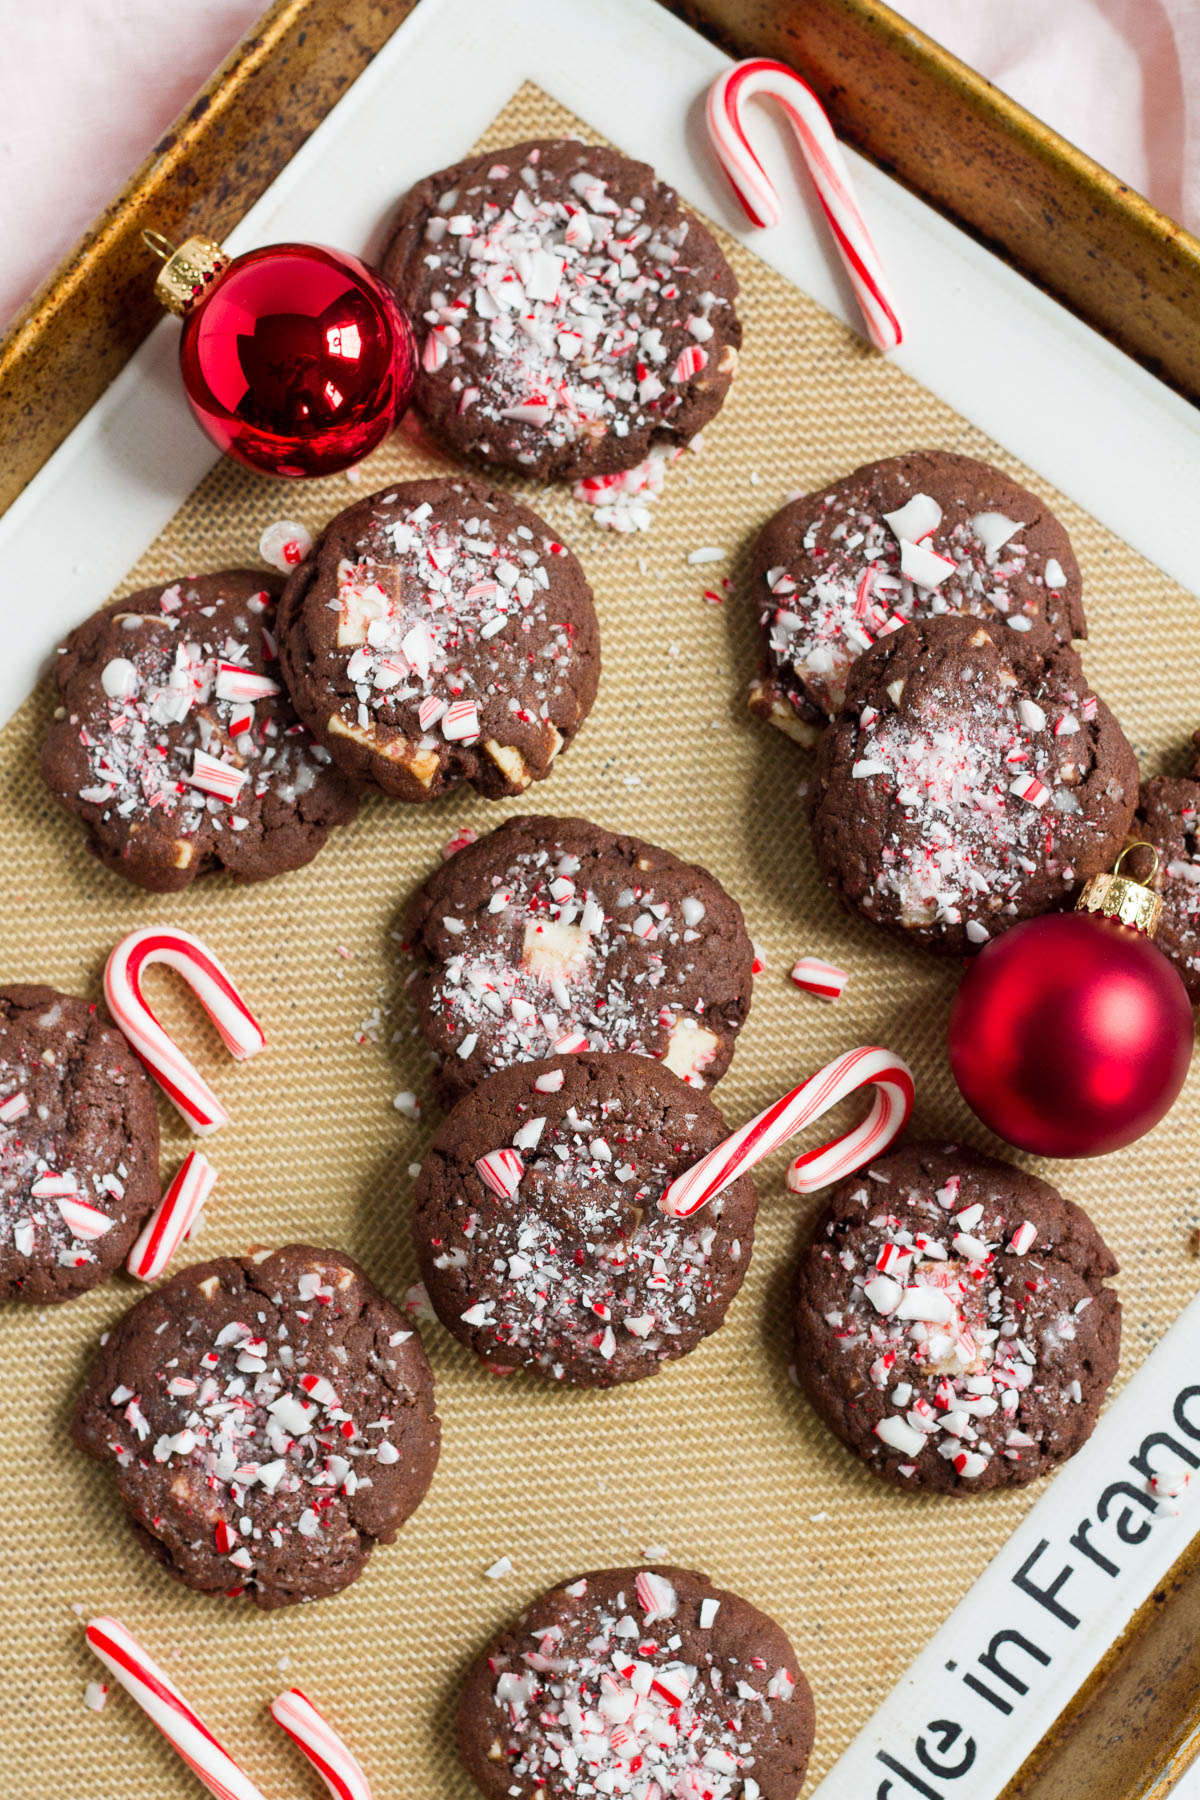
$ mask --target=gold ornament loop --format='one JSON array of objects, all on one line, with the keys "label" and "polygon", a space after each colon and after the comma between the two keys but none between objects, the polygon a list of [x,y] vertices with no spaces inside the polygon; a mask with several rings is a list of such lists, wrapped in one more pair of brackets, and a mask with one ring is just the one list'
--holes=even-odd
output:
[{"label": "gold ornament loop", "polygon": [[166,261],[175,254],[175,247],[170,240],[161,234],[144,228],[141,233],[142,240],[146,247],[162,261]]},{"label": "gold ornament loop", "polygon": [[1146,840],[1131,840],[1125,846],[1117,858],[1112,872],[1114,876],[1120,873],[1122,862],[1136,850],[1144,849],[1149,851],[1153,859],[1153,864],[1149,874],[1140,884],[1148,887],[1154,880],[1160,866],[1160,857],[1158,849]]},{"label": "gold ornament loop", "polygon": [[[1128,842],[1116,860],[1112,872],[1091,877],[1085,884],[1076,904],[1076,909],[1107,917],[1152,937],[1158,930],[1163,908],[1163,898],[1148,885],[1157,873],[1160,859],[1156,847],[1142,840]],[[1146,883],[1120,873],[1123,860],[1137,849],[1150,850],[1155,862]]]}]

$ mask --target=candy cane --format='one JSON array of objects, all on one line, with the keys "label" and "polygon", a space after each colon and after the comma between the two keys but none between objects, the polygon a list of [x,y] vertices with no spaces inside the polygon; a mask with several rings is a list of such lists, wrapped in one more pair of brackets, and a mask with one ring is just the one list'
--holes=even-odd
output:
[{"label": "candy cane", "polygon": [[314,1766],[336,1800],[371,1800],[371,1791],[364,1771],[345,1743],[299,1689],[293,1687],[271,1703],[270,1710],[277,1723],[284,1729]]},{"label": "candy cane", "polygon": [[850,1173],[887,1147],[904,1127],[911,1113],[914,1095],[913,1077],[907,1065],[888,1050],[867,1046],[843,1054],[757,1116],[672,1182],[658,1203],[662,1212],[685,1218],[701,1208],[780,1145],[863,1086],[871,1085],[877,1090],[868,1117],[845,1134],[799,1157],[788,1170],[787,1185],[792,1192],[810,1192]]},{"label": "candy cane", "polygon": [[707,119],[712,144],[751,223],[765,228],[777,225],[783,216],[779,196],[748,140],[741,118],[745,103],[760,93],[776,100],[783,109],[796,136],[863,313],[871,341],[883,352],[896,348],[904,333],[883,269],[860,210],[843,153],[821,103],[806,82],[785,64],[767,59],[750,59],[732,67],[714,83],[708,94]]},{"label": "candy cane", "polygon": [[161,962],[177,970],[193,990],[233,1058],[242,1062],[265,1048],[265,1036],[221,963],[196,937],[187,931],[150,928],[132,933],[118,944],[108,959],[104,980],[106,1000],[112,1017],[150,1073],[197,1135],[207,1135],[229,1121],[230,1114],[190,1061],[173,1042],[143,998],[140,981],[144,967]]},{"label": "candy cane", "polygon": [[99,1617],[86,1626],[87,1643],[159,1729],[200,1781],[220,1800],[265,1800],[259,1788],[245,1775],[167,1677],[120,1622],[110,1617]]},{"label": "candy cane", "polygon": [[201,1152],[195,1151],[188,1155],[133,1247],[127,1262],[128,1272],[147,1283],[157,1278],[165,1269],[181,1243],[191,1230],[218,1178],[217,1170]]}]

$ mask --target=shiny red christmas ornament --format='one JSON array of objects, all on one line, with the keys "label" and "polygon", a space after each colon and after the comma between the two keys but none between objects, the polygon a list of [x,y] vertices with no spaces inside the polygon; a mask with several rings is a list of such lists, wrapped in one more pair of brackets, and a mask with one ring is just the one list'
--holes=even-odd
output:
[{"label": "shiny red christmas ornament", "polygon": [[949,1061],[961,1092],[983,1122],[1013,1145],[1048,1157],[1081,1157],[1107,1153],[1134,1142],[1161,1120],[1176,1099],[1188,1072],[1194,1032],[1191,1004],[1177,970],[1151,941],[1163,903],[1151,889],[1119,873],[1118,869],[1087,883],[1074,913],[1048,915],[1022,923],[987,945],[967,971],[954,1002],[948,1032]]},{"label": "shiny red christmas ornament", "polygon": [[324,246],[294,243],[267,246],[232,259],[211,239],[191,238],[177,251],[156,234],[145,233],[147,244],[166,259],[154,289],[163,304],[183,317],[179,362],[187,397],[198,422],[225,453],[261,472],[288,477],[310,477],[337,472],[359,462],[389,434],[408,404],[416,371],[416,349],[411,325],[390,287],[358,258]]}]

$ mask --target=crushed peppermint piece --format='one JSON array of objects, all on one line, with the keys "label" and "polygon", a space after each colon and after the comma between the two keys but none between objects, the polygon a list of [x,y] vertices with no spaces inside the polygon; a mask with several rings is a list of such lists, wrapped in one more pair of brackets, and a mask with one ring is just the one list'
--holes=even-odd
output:
[{"label": "crushed peppermint piece", "polygon": [[849,979],[848,972],[834,965],[816,957],[802,957],[791,967],[790,978],[793,984],[802,990],[828,1000],[834,1000],[840,997]]},{"label": "crushed peppermint piece", "polygon": [[290,520],[277,520],[268,525],[261,534],[259,542],[259,555],[263,561],[284,573],[289,573],[309,556],[313,547],[313,538],[305,525]]}]

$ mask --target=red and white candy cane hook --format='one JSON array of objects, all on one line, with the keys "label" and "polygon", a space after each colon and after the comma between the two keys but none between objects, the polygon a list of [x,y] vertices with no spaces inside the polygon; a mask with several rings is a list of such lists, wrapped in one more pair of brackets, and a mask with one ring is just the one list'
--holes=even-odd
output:
[{"label": "red and white candy cane hook", "polygon": [[271,1703],[270,1711],[275,1720],[293,1740],[313,1765],[336,1800],[373,1800],[365,1773],[347,1746],[300,1689],[292,1687]]},{"label": "red and white candy cane hook", "polygon": [[265,1800],[260,1789],[242,1771],[164,1673],[120,1622],[110,1617],[98,1617],[85,1627],[89,1646],[154,1723],[196,1776],[220,1800]]},{"label": "red and white candy cane hook", "polygon": [[778,101],[795,134],[860,305],[872,343],[886,353],[902,342],[903,328],[878,255],[857,202],[845,158],[822,105],[805,81],[783,62],[756,58],[736,64],[714,83],[708,94],[707,121],[713,146],[751,223],[764,228],[777,225],[783,216],[779,196],[749,142],[742,120],[745,103],[758,94]]},{"label": "red and white candy cane hook", "polygon": [[909,1066],[885,1048],[866,1046],[844,1053],[753,1119],[671,1183],[658,1203],[662,1212],[684,1218],[700,1209],[784,1142],[865,1085],[875,1087],[874,1101],[865,1119],[839,1137],[797,1158],[788,1169],[787,1186],[792,1192],[809,1193],[849,1174],[886,1149],[907,1123],[913,1106],[914,1084]]},{"label": "red and white candy cane hook", "polygon": [[107,962],[104,979],[106,1001],[113,1019],[150,1073],[196,1135],[208,1135],[230,1120],[227,1110],[190,1061],[174,1043],[145,1002],[141,989],[142,970],[153,963],[163,963],[177,970],[193,990],[235,1060],[247,1060],[265,1047],[266,1038],[225,968],[198,938],[184,930],[151,928],[132,933],[116,946]]}]

